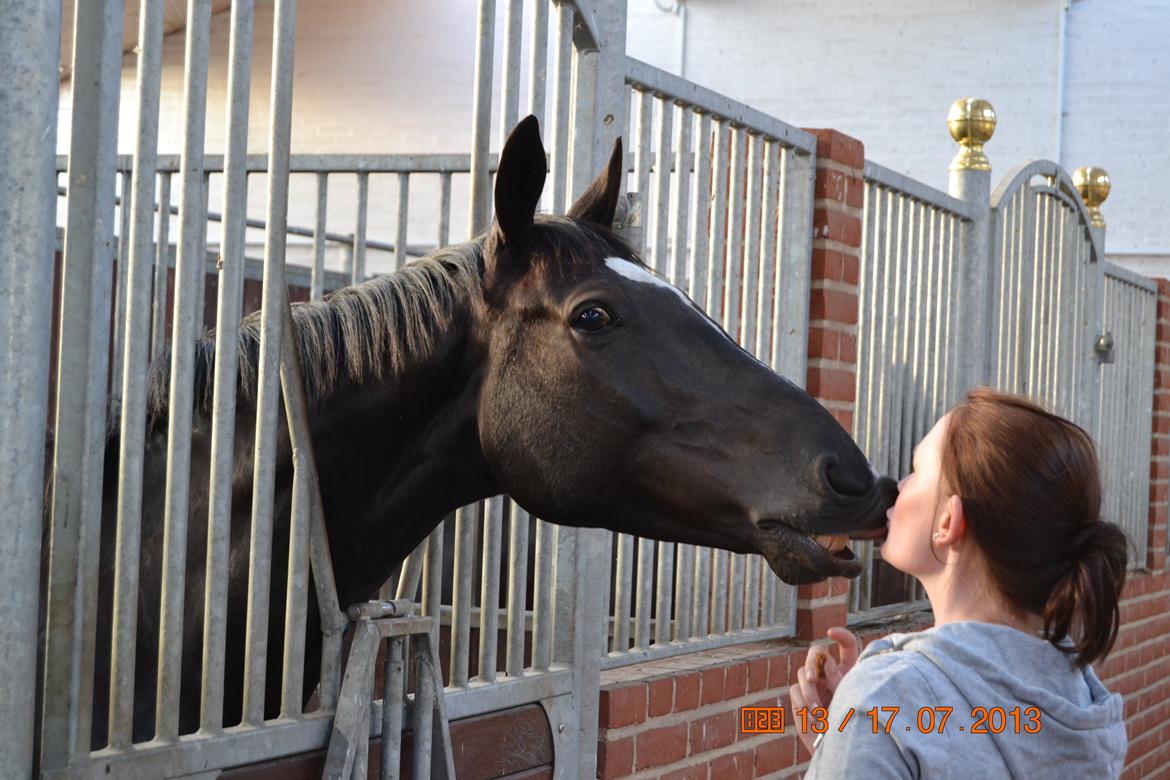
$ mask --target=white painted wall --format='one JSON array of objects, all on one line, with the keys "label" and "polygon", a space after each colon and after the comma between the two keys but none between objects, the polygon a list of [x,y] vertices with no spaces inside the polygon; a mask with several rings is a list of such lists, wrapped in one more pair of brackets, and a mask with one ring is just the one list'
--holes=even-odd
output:
[{"label": "white painted wall", "polygon": [[[867,157],[939,188],[946,188],[947,166],[956,148],[945,129],[945,113],[955,98],[970,95],[990,99],[1000,119],[996,135],[986,148],[997,178],[1026,158],[1056,159],[1070,171],[1085,163],[1104,167],[1111,175],[1114,190],[1102,210],[1108,223],[1107,248],[1115,261],[1134,253],[1138,271],[1170,276],[1170,188],[1163,179],[1170,166],[1170,53],[1170,4],[1162,0],[1072,0],[1065,17],[1063,87],[1060,44],[1065,0],[982,0],[978,2],[815,0],[686,0],[685,76],[802,127],[834,127],[864,140]],[[628,53],[672,72],[679,72],[683,16],[659,11],[654,0],[630,0]]]},{"label": "white painted wall", "polygon": [[[1107,168],[1114,190],[1103,210],[1109,224],[1107,246],[1111,254],[1134,255],[1138,270],[1170,276],[1170,187],[1163,181],[1170,168],[1170,53],[1170,4],[1164,0],[1074,0],[1065,12],[1065,0],[990,0],[940,3],[935,0],[687,0],[684,76],[802,127],[835,127],[864,141],[868,158],[945,190],[948,163],[956,149],[945,128],[945,114],[954,98],[970,94],[990,99],[999,114],[999,128],[986,150],[998,176],[1029,157],[1057,159],[1069,170],[1086,163]],[[476,4],[469,0],[300,0],[292,146],[294,152],[466,152],[469,148]],[[670,0],[629,0],[629,54],[676,73],[680,70],[681,16],[657,10]],[[258,0],[250,151],[266,149],[273,0]],[[224,152],[229,14],[218,14],[213,21],[206,150]],[[177,152],[181,144],[183,40],[181,33],[166,39],[161,151]],[[412,180],[410,242],[434,241],[438,192],[436,178]],[[372,179],[370,234],[392,240],[397,207],[395,181]],[[354,223],[352,178],[331,179],[329,229],[349,233]],[[134,58],[125,58],[119,151],[131,152],[135,110]],[[312,225],[315,198],[312,180],[293,181],[292,223]],[[455,180],[452,239],[466,234],[466,181]],[[251,184],[249,216],[264,216],[263,179]],[[61,151],[68,149],[68,82],[62,91]],[[219,207],[222,185],[213,178],[212,209]],[[527,67],[520,82],[527,95]]]}]

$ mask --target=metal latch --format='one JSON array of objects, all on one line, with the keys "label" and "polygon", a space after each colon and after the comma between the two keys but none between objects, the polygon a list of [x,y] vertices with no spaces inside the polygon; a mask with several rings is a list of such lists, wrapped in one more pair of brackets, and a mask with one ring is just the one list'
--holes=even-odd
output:
[{"label": "metal latch", "polygon": [[1111,333],[1107,331],[1097,337],[1094,347],[1099,362],[1110,364],[1114,362],[1114,357],[1113,353],[1114,347],[1114,339]]}]

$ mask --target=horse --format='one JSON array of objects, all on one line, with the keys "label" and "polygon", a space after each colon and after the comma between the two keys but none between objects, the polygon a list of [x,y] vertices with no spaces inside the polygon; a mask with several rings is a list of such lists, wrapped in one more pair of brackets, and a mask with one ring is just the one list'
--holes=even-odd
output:
[{"label": "horse", "polygon": [[[495,218],[487,232],[465,243],[443,248],[396,271],[292,308],[321,494],[340,605],[367,600],[405,558],[452,510],[503,493],[532,514],[561,525],[605,528],[658,539],[761,554],[783,582],[805,583],[862,570],[843,539],[880,536],[897,491],[892,479],[878,476],[843,427],[812,397],[753,358],[681,291],[655,275],[611,228],[623,176],[620,138],[608,164],[564,216],[535,213],[546,179],[546,156],[534,116],[516,125],[501,153],[494,193]],[[242,712],[259,320],[253,314],[240,325],[223,702],[225,726],[240,723]],[[166,361],[161,359],[153,374],[144,458],[133,740],[150,740],[154,719],[166,474]],[[199,728],[214,339],[201,338],[196,354],[179,718],[180,734]],[[113,599],[118,446],[116,425],[106,444],[98,592],[99,614],[109,615]],[[279,707],[288,556],[272,555],[265,716],[275,717]],[[287,429],[278,435],[273,550],[288,549],[293,471]],[[98,619],[92,746],[107,741],[111,630],[109,619]],[[320,677],[320,626],[314,590],[309,588],[304,691],[311,695]]]}]

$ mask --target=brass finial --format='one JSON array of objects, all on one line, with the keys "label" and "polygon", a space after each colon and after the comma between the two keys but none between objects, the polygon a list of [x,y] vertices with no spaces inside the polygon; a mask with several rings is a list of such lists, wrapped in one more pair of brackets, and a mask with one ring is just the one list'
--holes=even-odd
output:
[{"label": "brass finial", "polygon": [[1099,208],[1102,203],[1108,198],[1111,186],[1110,178],[1104,169],[1091,166],[1082,166],[1074,171],[1072,178],[1075,187],[1079,193],[1088,210],[1092,226],[1097,227],[1105,227],[1105,222]]},{"label": "brass finial", "polygon": [[991,165],[983,150],[983,145],[993,137],[996,126],[996,115],[994,109],[988,101],[977,98],[960,98],[950,108],[947,119],[947,125],[952,138],[962,147],[949,166],[953,170],[969,169],[974,170],[991,170]]}]

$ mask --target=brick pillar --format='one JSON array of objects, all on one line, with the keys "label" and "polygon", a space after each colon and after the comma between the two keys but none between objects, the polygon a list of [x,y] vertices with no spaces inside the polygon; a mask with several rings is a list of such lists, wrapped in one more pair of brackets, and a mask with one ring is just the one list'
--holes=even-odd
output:
[{"label": "brick pillar", "polygon": [[1167,563],[1168,503],[1170,496],[1170,280],[1157,278],[1158,292],[1155,361],[1155,377],[1149,501],[1149,528],[1146,566],[1154,572],[1164,569]]},{"label": "brick pillar", "polygon": [[[852,433],[856,386],[858,298],[862,228],[864,146],[862,142],[834,130],[811,130],[818,139],[814,202],[807,386],[809,393],[822,403],[848,432]],[[827,627],[846,623],[848,580],[838,577],[825,582],[798,587],[796,638],[807,640],[824,639]]]}]

